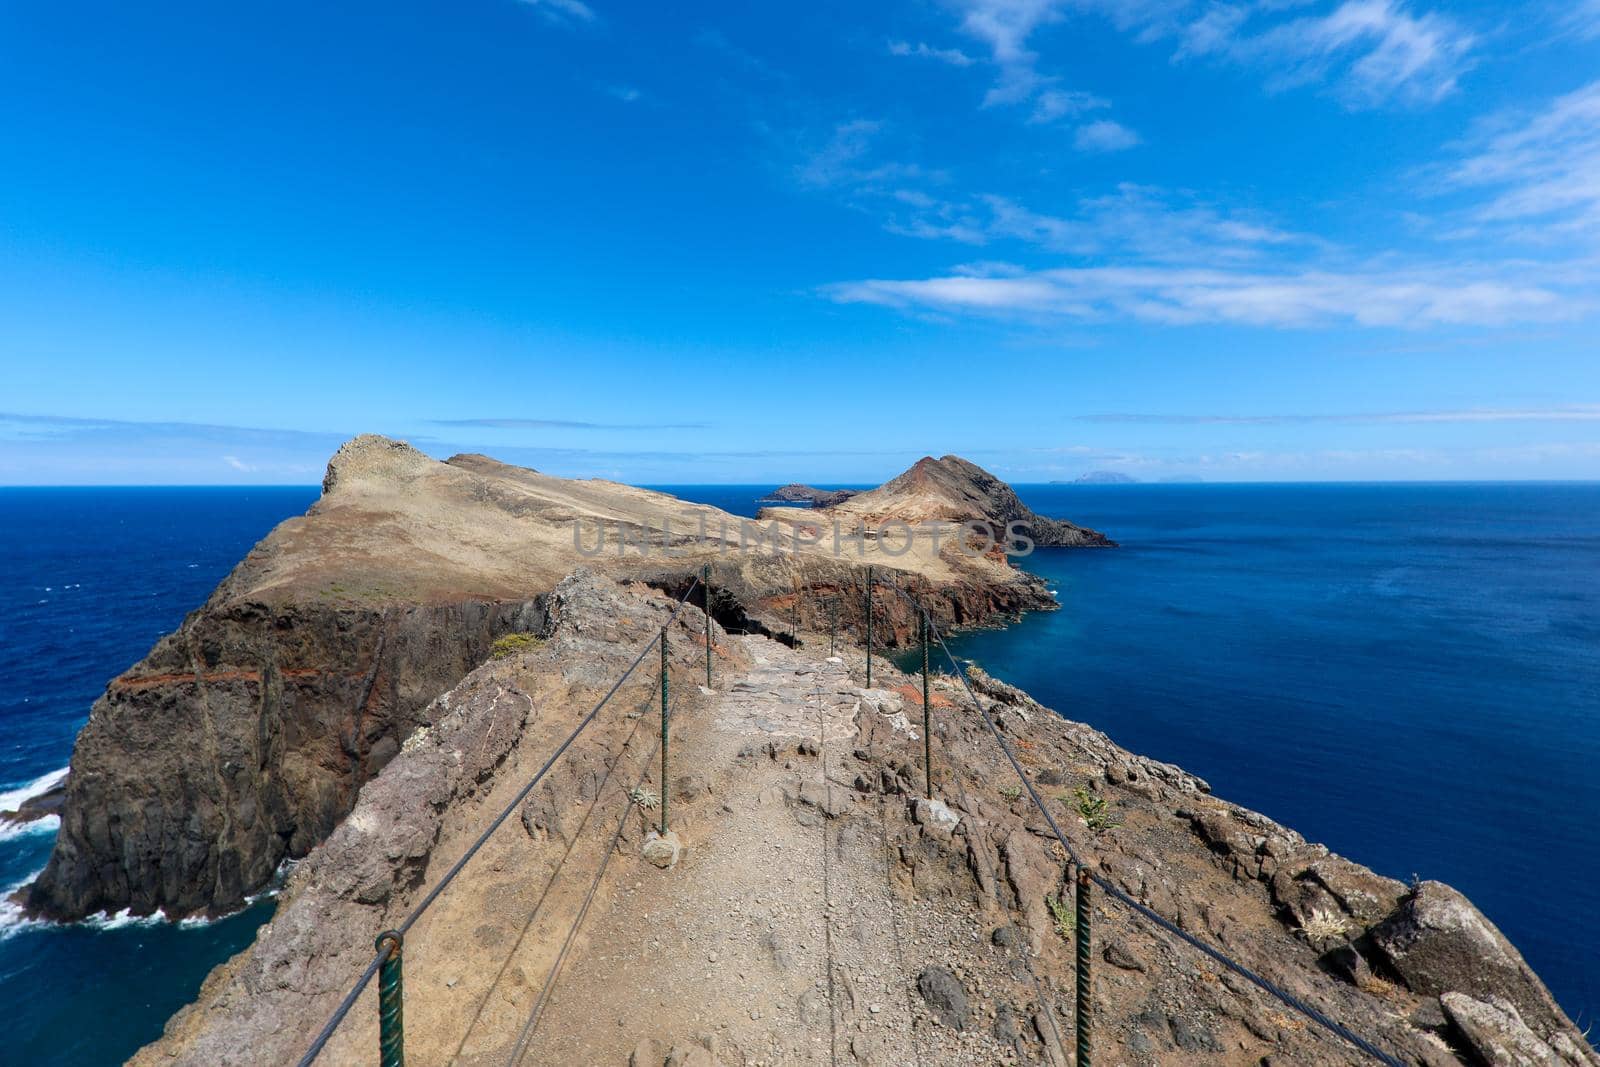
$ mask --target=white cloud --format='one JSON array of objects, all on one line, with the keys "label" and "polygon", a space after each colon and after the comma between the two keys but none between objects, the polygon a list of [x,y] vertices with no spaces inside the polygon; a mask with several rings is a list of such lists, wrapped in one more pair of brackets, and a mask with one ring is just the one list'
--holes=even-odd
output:
[{"label": "white cloud", "polygon": [[1226,415],[1213,414],[1197,415],[1117,414],[1077,416],[1076,421],[1160,425],[1288,425],[1326,422],[1364,424],[1432,424],[1530,422],[1577,422],[1600,421],[1600,405],[1574,405],[1556,408],[1478,409],[1432,411],[1304,414]]},{"label": "white cloud", "polygon": [[[1041,58],[1031,42],[1036,31],[1071,14],[1097,14],[1143,43],[1167,41],[1175,44],[1175,58],[1214,57],[1262,70],[1273,89],[1326,81],[1350,106],[1367,107],[1393,102],[1425,105],[1450,94],[1469,63],[1476,37],[1453,19],[1433,12],[1415,12],[1402,0],[1344,0],[1331,10],[1314,0],[946,0],[960,14],[960,30],[985,45],[999,74],[984,100],[986,105],[1026,103],[1057,84],[1058,78],[1040,72]],[[1584,23],[1600,31],[1600,0],[1584,0],[1596,13]],[[1324,9],[1308,14],[1313,4]]]},{"label": "white cloud", "polygon": [[819,188],[858,187],[917,178],[924,173],[918,165],[893,162],[872,163],[868,160],[883,129],[883,124],[874,120],[856,119],[837,124],[822,145],[809,151],[804,160],[796,169],[796,176],[803,185]]},{"label": "white cloud", "polygon": [[1560,234],[1600,235],[1600,80],[1557,99],[1539,113],[1500,115],[1493,128],[1447,176],[1448,185],[1487,190],[1491,198],[1475,212],[1479,222],[1537,227],[1532,236],[1552,237]]},{"label": "white cloud", "polygon": [[[1277,85],[1287,86],[1334,79],[1347,102],[1359,106],[1374,106],[1394,100],[1411,103],[1434,103],[1454,90],[1475,38],[1447,17],[1434,14],[1411,15],[1397,0],[1347,0],[1329,15],[1296,17],[1253,36],[1222,37],[1213,47],[1243,62],[1259,61],[1272,71]],[[1188,38],[1184,46],[1191,52],[1198,51],[1196,39]]]},{"label": "white cloud", "polygon": [[1588,308],[1582,299],[1553,284],[1500,281],[1503,271],[1480,273],[1440,267],[1405,271],[1379,268],[1340,272],[1321,270],[1256,271],[1164,266],[1110,266],[1029,271],[992,269],[912,280],[872,279],[835,285],[825,292],[837,302],[876,304],[908,309],[1018,318],[1088,321],[1132,320],[1167,325],[1229,324],[1268,327],[1306,327],[1345,324],[1373,327],[1414,327],[1448,325],[1500,325],[1513,322],[1571,319]]},{"label": "white cloud", "polygon": [[222,458],[225,464],[237,471],[242,472],[253,472],[257,469],[252,465],[245,463],[237,457],[232,455],[224,455]]},{"label": "white cloud", "polygon": [[1311,245],[1311,240],[1247,215],[1226,214],[1209,205],[1151,187],[1125,183],[1106,195],[1080,198],[1068,214],[1055,215],[1036,212],[1008,197],[981,194],[970,202],[943,201],[918,191],[899,190],[894,199],[910,208],[911,215],[892,215],[890,229],[913,236],[953,239],[976,245],[1015,239],[1049,252],[1080,256],[1113,254],[1151,262],[1198,262],[1223,263],[1254,260],[1269,249]]},{"label": "white cloud", "polygon": [[536,9],[546,20],[559,25],[570,25],[580,23],[593,23],[599,20],[594,10],[581,0],[522,0],[522,2]]},{"label": "white cloud", "polygon": [[972,57],[958,49],[947,49],[934,47],[922,42],[913,45],[905,41],[890,41],[888,47],[889,53],[896,56],[930,58],[954,66],[963,68],[971,66],[975,61]]},{"label": "white cloud", "polygon": [[1600,0],[1581,0],[1569,14],[1566,21],[1567,26],[1579,36],[1585,39],[1592,39],[1600,37]]},{"label": "white cloud", "polygon": [[1074,135],[1074,145],[1080,151],[1096,153],[1108,153],[1126,150],[1141,143],[1141,138],[1135,132],[1112,120],[1099,120],[1079,126]]},{"label": "white cloud", "polygon": [[1090,93],[1056,89],[1045,89],[1037,95],[1029,122],[1034,123],[1048,123],[1062,117],[1077,115],[1087,111],[1109,107],[1109,102]]}]

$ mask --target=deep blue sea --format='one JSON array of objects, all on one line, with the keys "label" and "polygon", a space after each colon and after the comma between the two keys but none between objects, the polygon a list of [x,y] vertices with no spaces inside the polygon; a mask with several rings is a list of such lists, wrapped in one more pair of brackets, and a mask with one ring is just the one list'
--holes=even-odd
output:
[{"label": "deep blue sea", "polygon": [[[174,629],[264,534],[281,519],[303,512],[319,495],[314,486],[277,489],[0,489],[0,789],[19,790],[67,764],[75,734],[108,681],[143,656],[159,636]],[[137,1048],[158,1036],[168,1016],[193,998],[209,969],[250,943],[257,925],[271,914],[265,904],[212,925],[135,922],[116,918],[74,927],[0,925],[0,999],[9,1009],[2,1062],[54,1067],[95,1067],[120,1063]],[[13,887],[39,872],[47,859],[53,835],[46,829],[0,840],[0,887]]]},{"label": "deep blue sea", "polygon": [[[1040,550],[1023,563],[1050,581],[1064,607],[1006,630],[961,635],[954,649],[1134,750],[1180,764],[1210,781],[1219,795],[1258,810],[1393,877],[1439,878],[1464,890],[1507,932],[1582,1025],[1600,1016],[1600,937],[1590,923],[1600,908],[1600,664],[1600,485],[1018,486],[1036,511],[1097,527],[1123,543],[1118,551]],[[21,790],[66,764],[72,738],[104,684],[180,623],[258,538],[317,498],[315,487],[279,489],[0,489],[0,790]],[[112,1065],[158,1034],[168,1014],[191,999],[210,968],[248,943],[270,904],[218,923],[177,926],[115,919],[73,928],[0,925],[0,996],[11,1008],[4,1060],[52,1067]],[[16,885],[44,866],[49,829],[0,840],[0,886]],[[765,486],[676,486],[674,493],[749,516]]]}]

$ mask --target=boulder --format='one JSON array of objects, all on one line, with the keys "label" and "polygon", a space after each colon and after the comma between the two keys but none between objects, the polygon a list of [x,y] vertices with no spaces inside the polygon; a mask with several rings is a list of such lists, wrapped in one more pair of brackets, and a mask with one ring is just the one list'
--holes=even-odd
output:
[{"label": "boulder", "polygon": [[917,980],[918,991],[936,1018],[945,1025],[957,1030],[963,1029],[968,1021],[970,1014],[969,1000],[964,986],[949,970],[938,966],[930,966],[922,971]]},{"label": "boulder", "polygon": [[1404,899],[1394,913],[1371,931],[1369,940],[1391,970],[1413,991],[1427,996],[1456,992],[1480,999],[1498,995],[1513,1005],[1526,1024],[1544,1034],[1564,1027],[1564,1017],[1547,990],[1510,943],[1464,896],[1443,883],[1423,881]]},{"label": "boulder", "polygon": [[676,866],[681,856],[682,846],[677,833],[669,830],[665,835],[655,830],[651,830],[646,836],[641,848],[641,854],[644,859],[661,869],[670,869]]}]

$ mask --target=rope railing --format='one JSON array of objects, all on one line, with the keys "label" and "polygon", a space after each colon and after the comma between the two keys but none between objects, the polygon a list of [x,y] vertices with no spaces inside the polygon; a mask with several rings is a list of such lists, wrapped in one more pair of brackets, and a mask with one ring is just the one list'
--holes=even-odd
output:
[{"label": "rope railing", "polygon": [[[393,965],[397,984],[399,959],[404,936],[441,895],[498,829],[523,802],[562,756],[595,719],[666,633],[682,612],[694,590],[702,586],[701,577],[694,577],[668,618],[601,698],[557,747],[533,776],[498,814],[429,892],[411,910],[399,926],[380,935],[377,953],[342,1000],[300,1061],[298,1067],[311,1067],[374,976],[387,963]],[[383,1067],[403,1064],[403,1046],[392,1043],[390,1037],[398,1038],[398,1030],[392,1027],[380,1036]],[[707,627],[707,654],[710,650],[710,631]],[[663,676],[667,666],[663,658]]]},{"label": "rope railing", "polygon": [[[1088,885],[1093,885],[1146,920],[1258,987],[1287,1007],[1387,1067],[1407,1067],[1404,1062],[1311,1005],[1227,955],[1223,951],[1184,930],[1148,906],[1140,902],[1086,864],[1061,829],[997,724],[969,685],[965,670],[951,652],[941,631],[924,605],[893,583],[882,583],[906,600],[921,617],[924,644],[929,633],[943,651],[974,709],[978,712],[1030,798],[1077,871],[1077,908],[1079,940],[1077,965],[1079,1065],[1088,1067],[1089,1018],[1088,1005]],[[930,765],[925,771],[931,777],[931,748],[925,757]],[[869,575],[868,602],[870,606],[872,581]],[[924,650],[923,669],[926,678],[927,658]],[[866,649],[870,664],[871,649]]]}]

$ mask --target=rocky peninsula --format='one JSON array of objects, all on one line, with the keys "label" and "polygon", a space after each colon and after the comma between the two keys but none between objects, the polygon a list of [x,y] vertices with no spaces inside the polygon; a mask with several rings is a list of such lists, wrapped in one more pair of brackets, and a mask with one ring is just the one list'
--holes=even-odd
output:
[{"label": "rocky peninsula", "polygon": [[[1055,606],[1040,584],[1005,558],[1006,523],[1038,519],[996,478],[958,457],[926,458],[887,485],[825,509],[763,511],[761,548],[734,516],[615,483],[558,479],[472,455],[438,463],[395,441],[364,436],[340,448],[312,511],[275,529],[182,627],[109,687],[77,742],[52,863],[27,896],[36,912],[71,918],[109,907],[180,914],[233,908],[287,859],[298,859],[257,942],[221,967],[136,1064],[293,1063],[372,954],[372,935],[395,924],[444,873],[664,623],[694,577],[709,567],[713,596],[692,596],[669,630],[673,772],[661,781],[654,747],[659,695],[654,672],[639,671],[406,939],[408,1056],[412,1063],[778,1064],[1071,1063],[1072,946],[1064,854],[957,680],[934,680],[925,739],[921,684],[875,656],[869,685],[860,637],[867,565],[876,568],[878,638],[891,647],[911,640],[915,619],[891,583],[925,603],[944,627]],[[1086,863],[1130,896],[1408,1063],[1600,1065],[1600,1060],[1509,942],[1464,897],[1439,883],[1400,884],[1218,797],[1194,775],[1120,749],[1099,732],[974,669],[972,686]],[[1101,896],[1094,910],[1097,1049],[1107,1064],[1339,1064],[1368,1062],[1354,1049],[1166,932]],[[377,1021],[370,989],[319,1062],[370,1063]],[[658,863],[639,854],[653,813],[637,800],[667,798],[682,848]],[[1031,534],[1039,544],[1109,546],[1104,534],[1059,522]],[[889,520],[935,531],[906,545],[883,530]],[[924,745],[931,747],[933,803],[925,799]],[[707,634],[715,656],[712,686],[704,686]],[[623,546],[591,554],[598,530]]]}]

